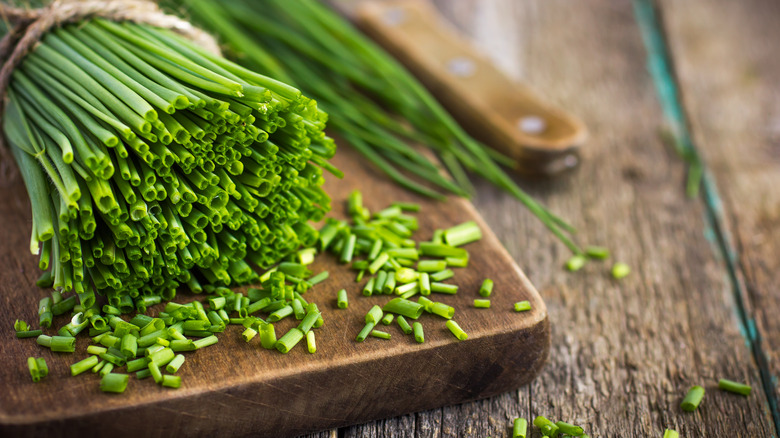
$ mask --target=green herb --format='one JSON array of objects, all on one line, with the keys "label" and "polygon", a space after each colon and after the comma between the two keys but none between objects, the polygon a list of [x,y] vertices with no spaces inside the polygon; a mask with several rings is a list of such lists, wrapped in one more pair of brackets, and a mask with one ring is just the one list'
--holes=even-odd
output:
[{"label": "green herb", "polygon": [[561,433],[576,437],[583,436],[584,432],[583,428],[566,422],[558,421],[555,423]]},{"label": "green herb", "polygon": [[376,324],[372,322],[367,322],[364,327],[359,333],[356,338],[357,343],[358,342],[363,342],[366,338],[371,332],[374,328]]},{"label": "green herb", "polygon": [[589,246],[585,248],[585,254],[589,257],[595,259],[603,260],[609,258],[610,253],[608,249],[604,247],[594,246]]},{"label": "green herb", "polygon": [[726,391],[731,392],[745,396],[749,396],[752,390],[751,386],[737,382],[725,379],[720,379],[718,383],[719,388]]},{"label": "green herb", "polygon": [[474,307],[477,308],[489,308],[491,307],[491,303],[489,299],[475,299],[474,302]]},{"label": "green herb", "polygon": [[611,272],[614,279],[621,279],[629,275],[631,271],[631,269],[627,264],[623,263],[617,263],[613,265]]},{"label": "green herb", "polygon": [[679,436],[678,432],[675,431],[670,429],[666,429],[664,433],[663,438],[679,438]]},{"label": "green herb", "polygon": [[341,309],[345,309],[348,308],[348,298],[347,293],[345,289],[341,289],[338,293],[337,300],[337,307]]},{"label": "green herb", "polygon": [[514,310],[517,312],[522,312],[527,311],[531,309],[531,305],[529,301],[522,301],[514,304]]},{"label": "green herb", "polygon": [[532,423],[540,429],[542,436],[556,436],[559,432],[559,427],[551,421],[542,416],[537,416]]},{"label": "green herb", "polygon": [[681,407],[684,411],[691,412],[695,411],[698,407],[702,400],[704,396],[705,392],[704,388],[700,386],[693,386],[689,391],[681,403]]},{"label": "green herb", "polygon": [[316,344],[315,335],[314,331],[308,331],[306,334],[307,347],[307,351],[311,354],[317,353],[316,352]]},{"label": "green herb", "polygon": [[520,418],[516,418],[513,423],[512,438],[526,438],[527,430],[527,420]]},{"label": "green herb", "polygon": [[586,264],[587,260],[583,255],[577,254],[567,260],[566,265],[566,269],[573,272],[580,270]]},{"label": "green herb", "polygon": [[448,320],[445,325],[453,334],[458,340],[466,340],[468,337],[467,333],[461,329],[461,327],[453,320]]},{"label": "green herb", "polygon": [[86,371],[91,369],[98,364],[99,360],[98,357],[93,355],[86,358],[70,366],[71,375],[74,376],[78,375]]},{"label": "green herb", "polygon": [[424,336],[422,324],[418,322],[414,322],[412,327],[413,329],[414,337],[416,342],[420,343],[424,343]]},{"label": "green herb", "polygon": [[129,376],[125,374],[106,373],[102,378],[100,384],[100,390],[104,392],[119,393],[123,393],[125,390],[129,381]]},{"label": "green herb", "polygon": [[382,331],[376,330],[372,330],[370,334],[373,338],[374,337],[387,340],[391,339],[391,335],[389,333]]}]

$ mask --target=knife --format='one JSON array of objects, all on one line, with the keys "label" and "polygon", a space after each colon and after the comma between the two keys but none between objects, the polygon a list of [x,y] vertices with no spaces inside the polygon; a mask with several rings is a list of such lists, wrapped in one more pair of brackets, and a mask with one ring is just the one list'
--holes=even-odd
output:
[{"label": "knife", "polygon": [[513,159],[519,173],[532,176],[554,176],[576,167],[580,160],[580,148],[587,138],[587,128],[578,118],[544,100],[530,86],[510,79],[472,45],[425,0],[328,0],[334,8],[353,20],[356,24],[406,66],[437,98],[471,135]]}]

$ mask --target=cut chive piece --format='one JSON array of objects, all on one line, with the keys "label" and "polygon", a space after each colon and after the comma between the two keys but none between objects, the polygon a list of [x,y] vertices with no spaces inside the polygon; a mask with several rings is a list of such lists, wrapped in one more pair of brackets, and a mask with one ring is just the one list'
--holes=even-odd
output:
[{"label": "cut chive piece", "polygon": [[468,337],[467,333],[453,320],[448,320],[445,325],[452,333],[458,340],[466,340]]},{"label": "cut chive piece", "polygon": [[722,390],[726,391],[731,392],[745,396],[749,396],[752,390],[751,386],[737,382],[725,379],[720,379],[718,383],[718,387]]},{"label": "cut chive piece", "polygon": [[532,423],[540,429],[542,436],[557,436],[559,432],[559,428],[551,421],[542,416],[537,416]]},{"label": "cut chive piece", "polygon": [[681,403],[681,407],[684,411],[691,412],[695,411],[698,407],[704,397],[705,391],[703,387],[697,385],[692,387],[691,388]]},{"label": "cut chive piece", "polygon": [[162,376],[162,381],[161,383],[163,387],[173,388],[175,389],[180,387],[181,385],[181,377],[179,376],[169,375],[166,375]]},{"label": "cut chive piece", "polygon": [[292,348],[304,338],[304,333],[300,329],[296,328],[292,328],[276,342],[275,347],[280,352],[285,354],[289,352]]},{"label": "cut chive piece", "polygon": [[430,295],[431,291],[431,285],[430,278],[428,273],[422,272],[418,278],[420,294],[424,296]]},{"label": "cut chive piece", "polygon": [[392,322],[394,318],[394,315],[391,313],[387,313],[381,320],[382,324],[385,325],[390,325]]},{"label": "cut chive piece", "polygon": [[374,337],[387,340],[391,339],[391,334],[383,331],[377,330],[372,330],[370,334],[373,338]]},{"label": "cut chive piece", "polygon": [[260,332],[261,346],[266,349],[274,349],[277,341],[275,332],[275,328],[273,324],[267,323],[261,323],[259,329],[260,327]]},{"label": "cut chive piece", "polygon": [[482,239],[482,234],[478,225],[473,221],[469,221],[450,228],[444,231],[444,240],[448,245],[456,247]]},{"label": "cut chive piece", "polygon": [[363,342],[370,333],[374,328],[375,327],[375,323],[368,322],[364,327],[359,333],[356,338],[357,343],[358,342]]},{"label": "cut chive piece", "polygon": [[365,316],[365,323],[371,323],[375,324],[379,323],[383,316],[383,310],[378,305],[374,305]]},{"label": "cut chive piece", "polygon": [[418,263],[417,268],[418,272],[437,272],[443,270],[447,268],[447,262],[443,260],[423,260]]},{"label": "cut chive piece", "polygon": [[245,329],[242,333],[242,337],[245,342],[250,342],[258,333],[257,331],[250,327]]},{"label": "cut chive piece", "polygon": [[513,423],[512,438],[526,438],[527,430],[527,421],[523,418],[516,418]]},{"label": "cut chive piece", "polygon": [[679,438],[679,436],[678,432],[675,431],[670,429],[666,429],[664,433],[663,438]]},{"label": "cut chive piece", "polygon": [[474,307],[477,308],[490,308],[491,304],[490,300],[486,299],[475,299],[474,302]]},{"label": "cut chive piece", "polygon": [[318,274],[311,277],[308,281],[311,285],[315,285],[329,278],[329,272],[327,271],[323,271]]},{"label": "cut chive piece", "polygon": [[181,354],[177,354],[172,361],[167,364],[165,368],[167,372],[171,374],[175,374],[183,364],[185,360],[185,356]]},{"label": "cut chive piece", "polygon": [[436,282],[440,282],[448,279],[453,277],[455,272],[450,269],[446,269],[435,273],[431,273],[429,276],[432,281]]},{"label": "cut chive piece", "polygon": [[41,377],[36,358],[32,357],[28,357],[27,362],[29,371],[33,382],[40,382]]},{"label": "cut chive piece", "polygon": [[429,312],[447,319],[451,319],[454,316],[455,310],[453,307],[440,302],[433,302],[430,307]]},{"label": "cut chive piece", "polygon": [[486,278],[483,282],[480,288],[479,293],[481,296],[486,298],[490,296],[492,292],[493,286],[494,284],[492,279]]},{"label": "cut chive piece", "polygon": [[96,345],[91,345],[87,347],[87,353],[90,354],[97,355],[102,354],[107,352],[107,348],[98,346]]},{"label": "cut chive piece", "polygon": [[102,378],[100,384],[100,390],[104,392],[117,393],[123,393],[128,385],[129,379],[129,375],[124,374],[106,373]]},{"label": "cut chive piece", "polygon": [[70,366],[71,375],[76,376],[90,369],[98,364],[99,360],[97,356],[92,355],[84,359],[71,365]]},{"label": "cut chive piece", "polygon": [[347,293],[345,289],[341,289],[338,293],[337,302],[337,307],[340,309],[344,309],[348,308],[348,298]]},{"label": "cut chive piece", "polygon": [[375,277],[371,277],[363,289],[363,295],[366,296],[371,296],[373,293],[374,284],[375,280]]},{"label": "cut chive piece", "polygon": [[572,424],[561,421],[558,421],[555,423],[561,433],[576,437],[578,437],[584,434],[583,428]]},{"label": "cut chive piece", "polygon": [[309,330],[311,331],[306,332],[307,350],[310,354],[312,354],[316,353],[316,341],[314,331]]},{"label": "cut chive piece", "polygon": [[159,384],[162,382],[163,376],[161,370],[160,370],[158,365],[157,365],[153,362],[149,362],[148,367],[149,370],[154,381]]},{"label": "cut chive piece", "polygon": [[517,312],[522,312],[527,311],[531,309],[531,305],[529,301],[522,301],[520,302],[514,303],[514,310]]},{"label": "cut chive piece", "polygon": [[384,305],[382,309],[386,312],[400,315],[417,320],[422,314],[424,309],[424,305],[400,297],[398,298],[394,298]]},{"label": "cut chive piece", "polygon": [[590,246],[585,248],[585,254],[589,257],[595,259],[603,260],[609,258],[610,253],[606,247],[594,246]]},{"label": "cut chive piece", "polygon": [[396,319],[397,322],[400,327],[405,334],[411,334],[413,330],[412,328],[403,316],[399,315]]},{"label": "cut chive piece", "polygon": [[583,255],[577,254],[568,259],[565,266],[567,270],[574,272],[580,270],[586,264],[587,260]]},{"label": "cut chive piece", "polygon": [[418,322],[414,322],[413,325],[413,330],[415,341],[419,343],[424,343],[424,335],[423,328],[422,324]]},{"label": "cut chive piece", "polygon": [[611,271],[613,278],[617,279],[621,279],[629,275],[632,269],[625,263],[620,262],[615,264],[614,264]]},{"label": "cut chive piece", "polygon": [[434,282],[430,286],[432,292],[448,294],[453,295],[458,292],[458,286],[456,285],[448,284],[444,283]]}]

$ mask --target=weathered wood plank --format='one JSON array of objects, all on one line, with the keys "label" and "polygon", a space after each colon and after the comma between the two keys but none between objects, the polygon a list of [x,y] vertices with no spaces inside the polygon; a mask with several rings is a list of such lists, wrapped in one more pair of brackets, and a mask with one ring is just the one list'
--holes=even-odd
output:
[{"label": "weathered wood plank", "polygon": [[[676,428],[683,436],[771,436],[774,432],[766,399],[759,389],[747,399],[718,392],[714,385],[718,377],[730,376],[760,387],[759,373],[739,329],[740,325],[727,272],[708,236],[704,204],[684,198],[685,165],[661,143],[656,132],[663,122],[652,80],[645,68],[646,54],[630,2],[579,1],[443,0],[436,4],[509,73],[523,78],[555,101],[584,118],[593,136],[583,150],[583,167],[568,179],[523,184],[530,192],[572,221],[589,241],[612,247],[615,258],[630,264],[635,271],[621,283],[608,277],[609,264],[593,263],[577,274],[567,274],[560,267],[569,255],[519,203],[484,183],[475,202],[485,218],[544,295],[553,321],[553,349],[548,367],[530,387],[484,402],[470,403],[416,416],[416,436],[484,436],[508,436],[509,418],[503,428],[472,419],[544,415],[584,424],[593,436],[660,436],[666,427]],[[702,383],[709,392],[700,410],[693,414],[683,413],[678,406],[688,387]],[[380,425],[358,426],[379,436]],[[355,427],[344,436],[360,436]],[[426,424],[426,434],[418,432],[421,424]],[[399,429],[392,436],[406,436]]]},{"label": "weathered wood plank", "polygon": [[[768,383],[776,400],[780,395],[780,318],[776,317],[780,309],[780,227],[780,142],[780,58],[777,53],[780,30],[776,22],[780,14],[780,4],[770,0],[751,0],[738,2],[697,0],[682,2],[664,0],[662,12],[676,72],[683,91],[683,103],[690,121],[694,144],[705,157],[723,200],[709,200],[723,222],[730,258],[736,270],[739,296],[744,300],[749,325],[748,334],[762,362],[766,359]],[[777,405],[773,413],[778,418]]]}]

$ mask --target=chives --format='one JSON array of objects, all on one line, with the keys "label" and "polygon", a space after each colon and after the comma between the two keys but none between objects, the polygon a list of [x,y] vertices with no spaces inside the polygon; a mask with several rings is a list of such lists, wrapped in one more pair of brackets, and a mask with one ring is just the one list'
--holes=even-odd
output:
[{"label": "chives", "polygon": [[484,298],[490,297],[491,293],[492,293],[493,285],[494,284],[492,280],[488,278],[486,278],[483,282],[480,288],[479,293],[482,297],[486,297]]},{"label": "chives", "polygon": [[514,310],[517,312],[522,312],[527,311],[531,309],[531,305],[529,301],[521,301],[514,304]]},{"label": "chives", "polygon": [[381,320],[382,324],[385,325],[390,325],[392,322],[394,318],[394,315],[390,313],[387,313]]},{"label": "chives", "polygon": [[382,331],[376,330],[372,330],[370,334],[373,338],[374,337],[387,340],[391,339],[391,335],[389,333]]},{"label": "chives", "polygon": [[543,436],[557,436],[559,432],[558,426],[553,423],[549,420],[542,416],[537,416],[532,423],[540,429]]},{"label": "chives", "polygon": [[375,323],[369,322],[367,322],[363,329],[360,331],[356,338],[357,343],[358,342],[363,342],[370,333],[374,328],[375,327]]},{"label": "chives", "polygon": [[193,341],[194,346],[195,345],[196,349],[208,347],[208,346],[216,344],[218,342],[218,338],[213,335],[209,335],[211,336],[204,337],[204,338]]},{"label": "chives", "polygon": [[405,334],[411,334],[413,330],[412,328],[403,316],[399,315],[396,319],[397,322],[400,327]]},{"label": "chives", "polygon": [[100,384],[100,390],[104,392],[119,393],[123,393],[127,386],[130,377],[126,374],[122,374],[108,373],[102,377]]},{"label": "chives", "polygon": [[181,385],[181,377],[179,376],[168,375],[164,375],[162,379],[161,385],[164,387],[173,388],[179,388]]},{"label": "chives", "polygon": [[310,278],[308,281],[311,285],[315,285],[323,281],[329,277],[329,272],[327,271],[323,271],[318,274]]},{"label": "chives", "polygon": [[443,260],[423,260],[418,263],[417,268],[418,272],[437,272],[443,270],[447,267],[447,262]]},{"label": "chives", "polygon": [[433,302],[430,307],[430,312],[437,315],[447,319],[451,319],[454,316],[455,310],[454,308],[443,303],[437,302]]},{"label": "chives", "polygon": [[456,294],[458,290],[458,286],[444,283],[434,282],[430,286],[432,292],[442,293],[447,294]]},{"label": "chives", "polygon": [[142,369],[147,368],[148,359],[144,357],[129,361],[126,363],[127,367],[127,372],[134,372]]},{"label": "chives", "polygon": [[41,375],[41,370],[39,366],[39,363],[37,359],[33,357],[28,357],[27,362],[29,371],[33,382],[40,382],[41,378],[46,376]]},{"label": "chives", "polygon": [[430,280],[434,281],[435,282],[441,282],[448,279],[453,277],[454,276],[454,272],[450,269],[446,269],[435,273],[431,273],[429,276]]},{"label": "chives", "polygon": [[385,304],[381,310],[389,313],[393,313],[417,320],[422,314],[424,307],[422,304],[418,303],[399,297],[400,298],[395,298]]},{"label": "chives", "polygon": [[474,307],[477,308],[490,308],[491,304],[490,300],[486,299],[475,299],[474,302]]},{"label": "chives", "polygon": [[418,278],[419,284],[419,288],[421,295],[425,296],[430,295],[431,291],[431,285],[430,278],[428,273],[422,272]]},{"label": "chives", "polygon": [[576,254],[568,259],[565,266],[570,271],[574,272],[580,270],[585,264],[587,260],[585,257],[579,254]]},{"label": "chives", "polygon": [[482,237],[481,231],[478,225],[472,220],[448,229],[444,231],[444,240],[448,245],[456,247],[469,243],[480,240]]},{"label": "chives", "polygon": [[172,361],[167,364],[165,368],[167,372],[171,374],[175,374],[179,369],[184,362],[186,358],[181,354],[177,354]]},{"label": "chives", "polygon": [[347,294],[345,289],[341,289],[338,293],[337,302],[337,307],[340,309],[344,309],[348,308],[348,299]]},{"label": "chives", "polygon": [[468,337],[467,333],[461,329],[461,327],[453,320],[448,320],[445,325],[452,333],[458,340],[466,340]]},{"label": "chives", "polygon": [[562,421],[558,421],[555,423],[561,433],[577,437],[583,435],[584,431],[582,427],[576,426]]},{"label": "chives", "polygon": [[527,421],[523,418],[516,418],[513,423],[512,438],[526,438],[527,430]]},{"label": "chives", "polygon": [[585,254],[589,257],[595,259],[603,260],[609,258],[610,253],[608,249],[604,247],[596,246],[589,246],[585,248]]},{"label": "chives", "polygon": [[159,384],[162,382],[163,376],[161,371],[158,366],[158,365],[153,362],[148,363],[148,368],[154,381]]},{"label": "chives", "polygon": [[37,337],[43,334],[42,330],[26,330],[24,331],[16,331],[16,334],[15,332],[17,338],[28,338]]},{"label": "chives", "polygon": [[375,280],[375,277],[371,277],[363,289],[363,295],[366,296],[371,296],[373,293],[373,288]]},{"label": "chives", "polygon": [[99,360],[97,356],[92,355],[70,366],[71,375],[74,376],[78,375],[92,368],[98,364]]},{"label": "chives", "polygon": [[261,346],[266,349],[273,349],[275,346],[277,341],[276,338],[275,329],[273,324],[265,323],[260,323],[260,332]]},{"label": "chives", "polygon": [[251,341],[258,333],[257,331],[250,327],[244,330],[241,335],[244,341],[247,342]]},{"label": "chives", "polygon": [[413,326],[413,330],[415,341],[419,343],[424,343],[424,336],[422,324],[418,322],[414,322],[412,328]]},{"label": "chives", "polygon": [[99,375],[102,377],[110,373],[114,368],[114,364],[106,361],[101,361],[105,363],[104,364],[99,371]]},{"label": "chives", "polygon": [[631,269],[627,264],[618,262],[614,264],[611,271],[613,278],[617,279],[621,279],[629,275],[631,271]]},{"label": "chives", "polygon": [[666,429],[664,433],[663,438],[679,438],[679,436],[678,432],[675,431],[670,429]]},{"label": "chives", "polygon": [[378,306],[379,305],[374,305],[365,316],[365,323],[371,323],[376,324],[382,319],[383,315],[383,309]]},{"label": "chives", "polygon": [[705,392],[704,388],[700,386],[693,386],[689,391],[681,403],[681,407],[684,411],[691,412],[695,411],[698,407],[702,400],[704,396]]},{"label": "chives", "polygon": [[720,379],[718,383],[718,387],[723,390],[731,392],[745,396],[749,396],[751,392],[751,386],[737,382],[725,379]]},{"label": "chives", "polygon": [[287,353],[298,343],[303,339],[304,335],[302,331],[297,328],[292,328],[275,343],[275,348],[282,353]]},{"label": "chives", "polygon": [[307,351],[311,354],[317,353],[316,352],[316,343],[314,331],[308,331],[306,334],[307,347]]},{"label": "chives", "polygon": [[91,345],[87,347],[87,353],[97,355],[102,354],[107,352],[107,348],[101,347],[95,345]]}]

